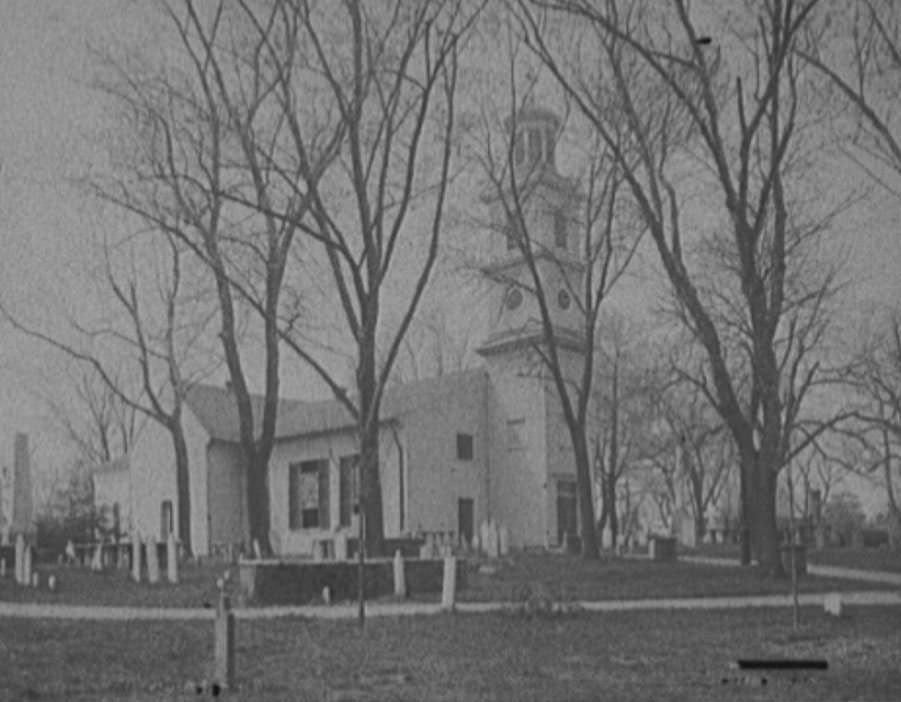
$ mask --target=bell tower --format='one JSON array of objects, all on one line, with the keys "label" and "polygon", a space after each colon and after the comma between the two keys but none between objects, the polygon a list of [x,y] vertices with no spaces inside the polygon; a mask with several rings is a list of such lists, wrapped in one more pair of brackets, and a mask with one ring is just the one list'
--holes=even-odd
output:
[{"label": "bell tower", "polygon": [[512,179],[508,173],[505,185],[481,196],[491,215],[489,255],[482,268],[492,285],[489,297],[489,331],[477,352],[484,358],[493,387],[491,475],[491,503],[497,519],[509,526],[513,544],[555,546],[579,533],[575,496],[575,463],[556,385],[539,352],[547,348],[539,303],[526,253],[531,252],[547,305],[564,377],[578,380],[585,362],[584,323],[579,304],[585,271],[579,236],[578,206],[580,197],[576,183],[557,172],[556,147],[561,125],[559,117],[551,111],[529,104],[506,121],[505,127],[512,146]]},{"label": "bell tower", "polygon": [[[533,278],[527,263],[523,247],[530,246],[551,316],[557,342],[560,346],[577,352],[583,349],[580,314],[577,302],[584,273],[584,265],[579,255],[577,210],[578,196],[577,186],[573,181],[560,175],[556,167],[555,151],[561,121],[554,112],[540,107],[526,106],[504,124],[509,134],[513,133],[512,169],[517,188],[508,183],[501,192],[496,187],[481,198],[489,206],[492,238],[488,262],[482,268],[493,284],[490,296],[490,331],[478,352],[486,357],[511,350],[531,347],[543,339],[541,316]],[[527,232],[529,243],[523,240]]]}]

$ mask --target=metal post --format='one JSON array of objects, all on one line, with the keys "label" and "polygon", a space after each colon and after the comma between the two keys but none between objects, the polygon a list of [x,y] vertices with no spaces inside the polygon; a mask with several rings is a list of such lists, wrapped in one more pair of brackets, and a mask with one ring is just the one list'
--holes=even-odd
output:
[{"label": "metal post", "polygon": [[221,578],[217,583],[219,590],[219,597],[214,625],[214,681],[223,687],[231,690],[234,686],[235,650],[235,641],[234,616],[230,604],[230,599],[225,593],[225,583]]}]

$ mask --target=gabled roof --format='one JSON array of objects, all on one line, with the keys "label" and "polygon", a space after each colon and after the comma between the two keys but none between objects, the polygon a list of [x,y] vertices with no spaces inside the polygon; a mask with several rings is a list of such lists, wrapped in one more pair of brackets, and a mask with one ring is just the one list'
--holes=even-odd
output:
[{"label": "gabled roof", "polygon": [[[279,399],[275,434],[277,440],[353,429],[355,422],[349,411],[337,400],[304,401]],[[379,419],[389,421],[420,407],[423,398],[439,396],[475,384],[479,386],[488,379],[485,370],[478,369],[450,374],[389,387],[384,392]],[[237,406],[231,389],[220,386],[197,384],[190,389],[184,401],[212,439],[233,442],[240,440]],[[255,435],[259,435],[264,397],[251,394]]]},{"label": "gabled roof", "polygon": [[91,471],[93,475],[114,473],[129,470],[129,462],[127,457],[120,457],[120,458],[101,464],[94,466]]}]

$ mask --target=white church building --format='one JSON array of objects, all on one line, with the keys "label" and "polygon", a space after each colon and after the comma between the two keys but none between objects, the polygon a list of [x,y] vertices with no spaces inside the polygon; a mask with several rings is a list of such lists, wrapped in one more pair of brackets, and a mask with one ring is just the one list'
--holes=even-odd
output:
[{"label": "white church building", "polygon": [[[497,198],[485,197],[495,220],[487,269],[509,282],[493,286],[490,331],[477,351],[485,362],[481,368],[387,388],[381,409],[380,472],[386,538],[435,532],[471,538],[482,521],[491,519],[508,526],[512,546],[555,546],[579,531],[574,457],[553,382],[537,360],[533,348],[543,339],[536,300],[515,281],[527,282],[529,273]],[[355,535],[353,510],[356,437],[351,417],[337,400],[305,402],[284,399],[279,404],[276,439],[269,467],[272,548],[280,555],[310,555],[316,541],[331,538],[340,530]],[[568,368],[574,373],[583,363],[579,313],[570,293],[583,273],[571,220],[576,194],[575,184],[557,173],[553,159],[559,122],[553,113],[531,107],[518,115],[516,161],[531,167],[536,186],[526,203],[532,239],[541,239],[536,258],[555,320],[556,336]],[[189,451],[192,546],[198,556],[249,541],[245,486],[234,397],[226,386],[195,385],[187,395],[184,425]],[[94,473],[96,502],[114,507],[124,531],[134,528],[146,536],[166,537],[177,513],[174,460],[169,434],[151,422],[128,458]],[[256,397],[255,417],[263,401]]]}]

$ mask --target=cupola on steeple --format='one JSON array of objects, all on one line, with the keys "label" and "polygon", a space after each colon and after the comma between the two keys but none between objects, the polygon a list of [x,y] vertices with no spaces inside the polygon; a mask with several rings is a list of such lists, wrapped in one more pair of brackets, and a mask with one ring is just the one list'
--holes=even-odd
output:
[{"label": "cupola on steeple", "polygon": [[560,127],[560,118],[550,110],[526,104],[515,116],[508,117],[505,121],[505,128],[508,133],[515,130],[513,157],[514,167],[549,167],[555,170],[555,154],[557,137]]}]

